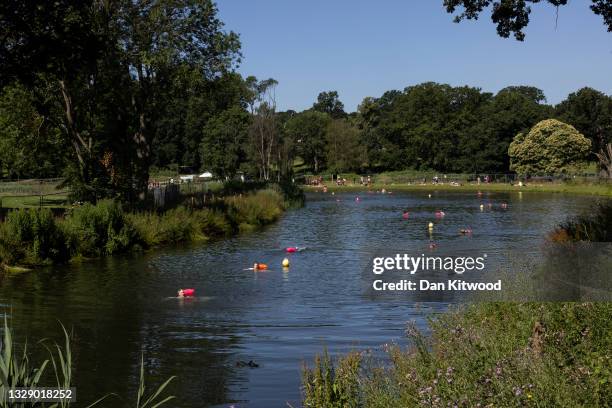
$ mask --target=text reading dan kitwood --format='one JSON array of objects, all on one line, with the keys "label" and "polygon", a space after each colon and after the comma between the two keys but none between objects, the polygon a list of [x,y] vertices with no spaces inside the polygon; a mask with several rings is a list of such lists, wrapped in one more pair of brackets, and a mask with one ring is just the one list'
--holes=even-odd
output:
[{"label": "text reading dan kitwood", "polygon": [[[388,271],[399,271],[410,275],[414,275],[420,272],[446,272],[461,275],[466,272],[473,271],[481,271],[485,270],[486,254],[477,257],[451,256],[426,256],[422,254],[418,256],[412,256],[408,254],[397,254],[393,257],[377,257],[373,259],[372,270],[373,274],[378,276]],[[401,279],[397,281],[387,282],[382,279],[377,279],[372,282],[372,286],[375,291],[501,291],[501,280],[494,282],[469,282],[462,279],[449,279],[445,281],[432,281],[428,279],[420,278],[416,280],[410,279]]]}]

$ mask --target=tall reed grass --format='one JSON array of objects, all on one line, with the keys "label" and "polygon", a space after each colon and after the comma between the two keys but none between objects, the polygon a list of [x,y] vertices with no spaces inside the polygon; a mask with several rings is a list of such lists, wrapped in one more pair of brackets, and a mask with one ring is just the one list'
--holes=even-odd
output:
[{"label": "tall reed grass", "polygon": [[[39,403],[35,405],[29,402],[16,402],[8,400],[8,390],[18,388],[50,387],[54,386],[60,389],[67,389],[73,386],[73,374],[72,369],[73,365],[70,336],[63,325],[64,343],[63,347],[57,343],[47,347],[49,357],[38,364],[32,361],[26,343],[21,352],[17,352],[17,346],[5,315],[4,324],[4,330],[0,347],[0,408],[28,408],[34,406],[44,407],[45,404]],[[175,377],[171,377],[158,387],[148,392],[144,372],[144,359],[141,355],[139,384],[137,393],[135,397],[135,408],[159,408],[175,398],[174,396],[165,396],[164,392]],[[91,408],[99,406],[104,401],[109,400],[109,406],[118,406],[112,401],[115,394],[107,394],[90,403],[85,408]],[[47,408],[66,408],[71,406],[71,402],[65,398],[57,402],[46,404]],[[43,383],[50,363],[53,370],[51,376],[55,378],[56,383],[52,385]],[[78,399],[83,400],[82,396]]]}]

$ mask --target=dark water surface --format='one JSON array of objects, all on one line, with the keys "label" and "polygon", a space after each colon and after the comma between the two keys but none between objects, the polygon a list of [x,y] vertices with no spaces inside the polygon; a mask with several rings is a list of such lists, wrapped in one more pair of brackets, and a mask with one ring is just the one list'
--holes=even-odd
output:
[{"label": "dark water surface", "polygon": [[[168,406],[183,407],[231,406],[270,407],[300,406],[300,366],[327,346],[332,354],[357,349],[379,349],[388,342],[402,342],[406,322],[413,320],[424,329],[427,316],[446,310],[447,304],[371,299],[364,295],[360,281],[361,272],[370,266],[372,253],[428,247],[427,223],[435,220],[434,238],[440,247],[451,247],[467,240],[491,254],[517,253],[521,256],[536,251],[545,233],[567,217],[591,206],[593,198],[533,193],[496,193],[477,197],[475,193],[437,193],[428,199],[427,193],[392,194],[360,194],[360,202],[355,201],[356,194],[324,195],[310,194],[305,208],[288,212],[278,223],[262,231],[211,244],[175,249],[166,249],[141,256],[113,258],[1,278],[0,301],[20,341],[27,337],[30,344],[42,338],[62,340],[59,320],[74,333],[75,374],[79,406],[111,391],[134,400],[142,352],[153,384],[172,375],[178,376],[169,391],[179,398]],[[290,255],[291,269],[285,273],[280,266],[285,246],[307,246],[308,250]],[[180,287],[195,287],[199,298],[180,300],[172,297]],[[257,261],[270,264],[270,271],[258,273],[244,270]],[[256,361],[258,368],[236,367],[237,361]],[[460,236],[457,229],[471,226],[474,231],[471,237]],[[446,212],[446,218],[436,221],[432,213],[439,208]],[[124,406],[128,401],[113,400],[105,406]],[[412,211],[407,221],[400,216],[405,207]],[[503,201],[509,204],[505,210],[499,206]]]}]

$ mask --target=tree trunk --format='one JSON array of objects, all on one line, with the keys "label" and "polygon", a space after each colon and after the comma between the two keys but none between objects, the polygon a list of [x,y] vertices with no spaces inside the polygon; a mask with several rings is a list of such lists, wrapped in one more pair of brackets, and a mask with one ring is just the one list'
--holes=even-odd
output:
[{"label": "tree trunk", "polygon": [[65,128],[78,160],[81,178],[82,182],[87,185],[89,181],[89,169],[91,165],[92,155],[92,139],[90,136],[86,141],[79,132],[76,120],[75,110],[70,92],[65,80],[59,80],[60,91],[61,91],[64,103],[65,119]]}]

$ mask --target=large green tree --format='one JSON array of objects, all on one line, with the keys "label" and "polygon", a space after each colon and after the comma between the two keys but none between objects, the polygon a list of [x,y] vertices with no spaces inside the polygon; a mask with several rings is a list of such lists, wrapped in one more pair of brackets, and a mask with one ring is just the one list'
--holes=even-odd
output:
[{"label": "large green tree", "polygon": [[312,110],[324,113],[326,113],[335,119],[342,118],[346,116],[344,109],[344,104],[340,101],[339,96],[337,91],[328,91],[319,93],[317,100],[313,105]]},{"label": "large green tree", "polygon": [[18,81],[36,94],[37,110],[60,128],[73,149],[74,160],[68,172],[74,193],[85,199],[117,195],[130,199],[137,192],[141,197],[147,186],[149,167],[155,157],[151,152],[160,144],[165,155],[194,162],[200,160],[197,152],[204,119],[214,115],[217,107],[209,108],[206,101],[198,99],[210,85],[230,71],[239,58],[239,42],[236,34],[224,31],[215,6],[210,0],[120,0],[104,2],[67,0],[26,2],[8,0],[0,4],[0,87]]},{"label": "large green tree", "polygon": [[565,171],[570,167],[578,165],[585,161],[591,150],[591,141],[585,137],[572,126],[555,119],[547,119],[538,123],[527,133],[519,133],[510,145],[508,153],[511,160],[511,169],[520,174],[557,174]]},{"label": "large green tree", "polygon": [[556,111],[558,118],[572,125],[591,140],[594,152],[598,152],[608,143],[612,142],[612,98],[603,93],[591,88],[585,87],[569,95],[566,99],[556,106]]},{"label": "large green tree", "polygon": [[309,165],[316,174],[325,165],[326,147],[326,135],[327,127],[331,119],[328,114],[312,110],[308,110],[294,116],[288,120],[285,126],[287,134],[291,136],[295,141],[298,150],[305,163]]},{"label": "large green tree", "polygon": [[58,177],[62,175],[66,161],[66,146],[59,129],[52,124],[46,117],[39,114],[35,108],[32,94],[22,86],[15,84],[5,87],[0,94],[0,177],[17,178],[35,177],[40,178]]},{"label": "large green tree", "polygon": [[334,173],[358,170],[366,164],[367,160],[365,147],[362,143],[361,136],[359,129],[347,119],[336,119],[329,122],[326,132],[326,142],[327,146],[326,155],[326,160],[327,168]]},{"label": "large green tree", "polygon": [[242,107],[236,106],[223,112],[219,115],[208,121],[204,128],[201,146],[202,162],[203,168],[211,171],[216,175],[222,178],[233,178],[238,171],[242,163],[246,161],[247,154],[246,151],[251,116]]}]

